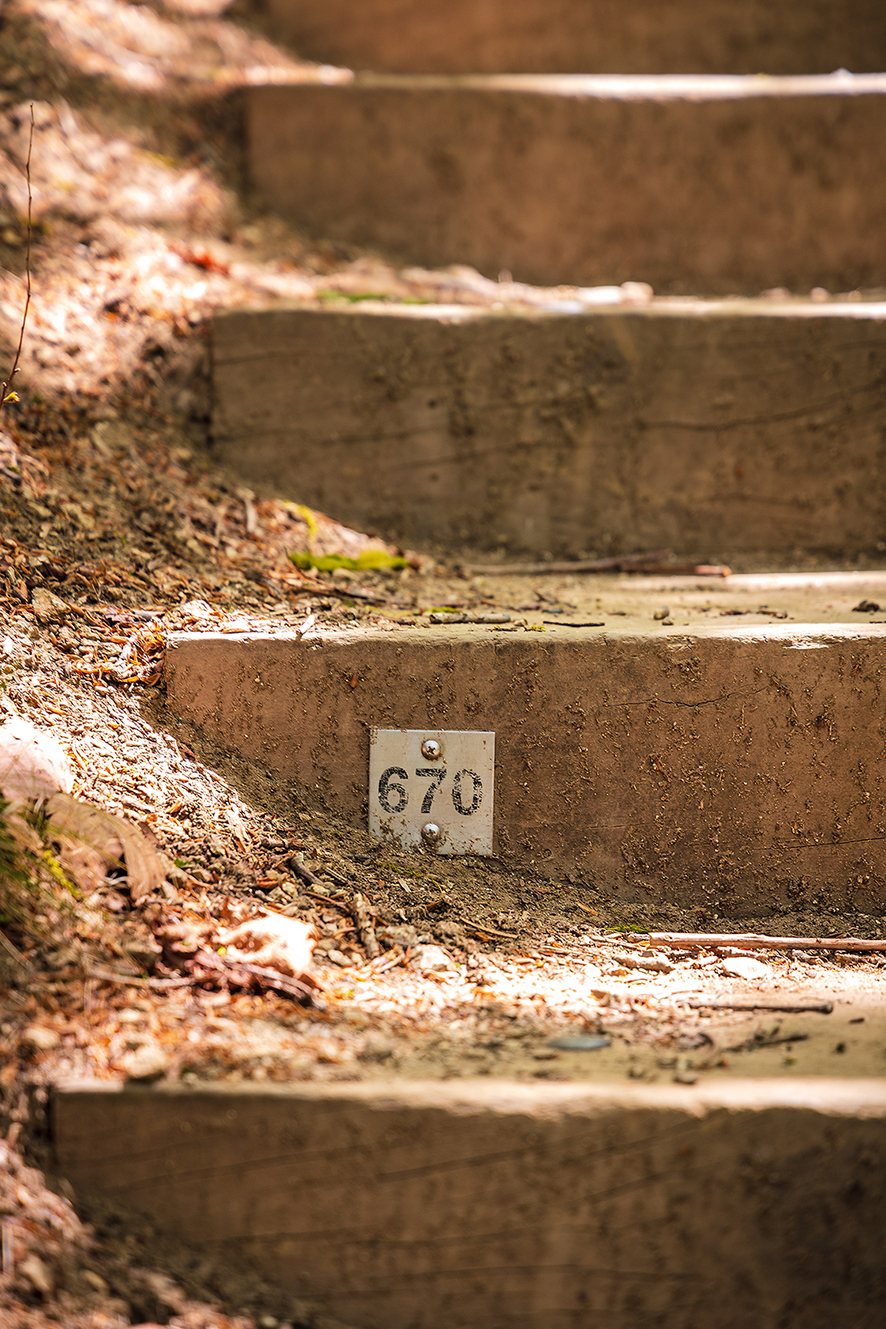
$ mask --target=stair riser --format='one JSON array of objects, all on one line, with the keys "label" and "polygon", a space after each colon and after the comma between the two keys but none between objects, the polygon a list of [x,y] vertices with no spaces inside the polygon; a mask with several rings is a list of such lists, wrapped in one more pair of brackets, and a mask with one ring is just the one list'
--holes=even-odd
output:
[{"label": "stair riser", "polygon": [[782,624],[772,628],[722,629],[688,637],[674,628],[639,637],[575,630],[572,637],[459,628],[342,634],[307,642],[281,637],[178,636],[170,640],[167,663],[169,708],[216,743],[263,766],[358,826],[366,826],[370,727],[490,730],[495,732],[495,826],[497,853],[505,864],[562,879],[567,875],[618,899],[705,906],[732,916],[812,903],[879,913],[886,902],[881,846],[886,835],[886,783],[882,689],[886,680],[886,628],[821,628]]},{"label": "stair riser", "polygon": [[303,57],[350,68],[422,73],[543,72],[680,73],[685,72],[799,74],[844,68],[860,72],[886,68],[886,17],[879,0],[856,0],[849,15],[843,0],[810,0],[775,9],[767,0],[708,0],[702,5],[687,5],[681,0],[635,0],[627,5],[610,0],[464,0],[449,0],[445,6],[429,5],[423,0],[378,0],[355,7],[351,0],[250,0],[250,12],[265,19]]},{"label": "stair riser", "polygon": [[277,212],[313,232],[380,248],[422,264],[470,263],[491,276],[509,268],[518,279],[546,284],[648,281],[659,291],[722,294],[784,286],[801,292],[819,284],[835,291],[886,283],[886,175],[882,145],[886,140],[886,96],[753,97],[734,100],[627,100],[455,86],[376,86],[357,83],[337,87],[254,87],[247,95],[250,171],[259,193]]},{"label": "stair riser", "polygon": [[495,547],[573,556],[587,550],[673,548],[711,559],[749,552],[793,555],[803,550],[843,558],[874,547],[884,536],[883,438],[886,427],[886,312],[855,305],[856,317],[822,313],[745,312],[697,306],[684,313],[647,311],[532,316],[465,310],[459,317],[305,310],[235,312],[214,321],[214,432],[217,455],[250,482],[294,497],[361,528],[375,530],[414,546]]},{"label": "stair riser", "polygon": [[819,1081],[779,1086],[750,1081],[709,1089],[452,1084],[315,1085],[274,1090],[116,1091],[109,1085],[56,1092],[52,1122],[57,1170],[81,1193],[105,1193],[150,1215],[161,1228],[260,1270],[300,1295],[321,1298],[334,1314],[363,1329],[624,1329],[667,1328],[768,1329],[789,1324],[812,1329],[877,1323],[886,1290],[882,1252],[882,1194],[886,1171],[883,1083]]}]

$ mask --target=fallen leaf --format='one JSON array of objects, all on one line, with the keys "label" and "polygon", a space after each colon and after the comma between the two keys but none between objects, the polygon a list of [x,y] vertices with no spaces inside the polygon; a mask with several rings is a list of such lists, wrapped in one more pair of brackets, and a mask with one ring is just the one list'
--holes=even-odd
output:
[{"label": "fallen leaf", "polygon": [[119,840],[109,840],[101,853],[94,845],[63,835],[57,835],[59,863],[65,876],[76,885],[83,894],[88,894],[104,885],[110,868],[123,861],[123,846]]},{"label": "fallen leaf", "polygon": [[166,876],[162,859],[152,847],[142,832],[122,819],[97,807],[83,803],[67,794],[57,794],[47,802],[47,808],[55,834],[80,840],[101,854],[109,868],[119,863],[121,850],[125,864],[129,890],[133,903],[138,904],[147,896],[162,888]]}]

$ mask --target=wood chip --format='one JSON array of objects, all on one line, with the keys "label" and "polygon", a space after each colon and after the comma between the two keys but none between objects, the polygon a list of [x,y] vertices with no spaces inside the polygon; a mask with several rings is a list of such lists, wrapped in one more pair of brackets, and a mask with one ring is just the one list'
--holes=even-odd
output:
[{"label": "wood chip", "polygon": [[370,906],[368,900],[360,893],[354,895],[352,913],[363,945],[369,960],[376,958],[380,953],[380,946],[375,933]]}]

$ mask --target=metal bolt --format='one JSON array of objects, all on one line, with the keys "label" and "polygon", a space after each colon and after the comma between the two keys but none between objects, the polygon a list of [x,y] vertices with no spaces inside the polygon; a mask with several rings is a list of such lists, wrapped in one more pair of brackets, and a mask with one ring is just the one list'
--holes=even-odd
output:
[{"label": "metal bolt", "polygon": [[436,760],[440,758],[442,754],[442,749],[440,744],[437,740],[428,738],[424,740],[421,745],[421,752],[424,757],[429,760]]},{"label": "metal bolt", "polygon": [[422,837],[427,843],[434,844],[440,839],[441,832],[439,826],[434,823],[428,822],[422,828],[421,833]]}]

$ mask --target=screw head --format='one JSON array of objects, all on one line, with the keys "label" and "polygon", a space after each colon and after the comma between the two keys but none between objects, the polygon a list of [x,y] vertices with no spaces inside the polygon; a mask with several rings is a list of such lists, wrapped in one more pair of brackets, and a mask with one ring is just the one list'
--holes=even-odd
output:
[{"label": "screw head", "polygon": [[436,760],[440,758],[442,754],[442,748],[440,744],[437,740],[429,738],[424,740],[421,745],[421,752],[424,757],[429,760]]},{"label": "screw head", "polygon": [[439,826],[434,823],[430,822],[422,826],[421,834],[426,843],[433,844],[439,841],[441,834]]}]

